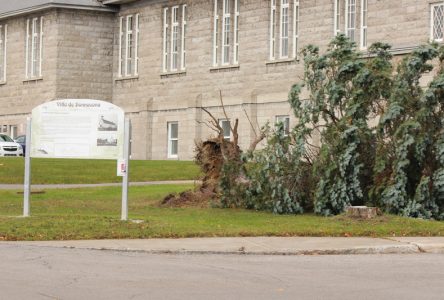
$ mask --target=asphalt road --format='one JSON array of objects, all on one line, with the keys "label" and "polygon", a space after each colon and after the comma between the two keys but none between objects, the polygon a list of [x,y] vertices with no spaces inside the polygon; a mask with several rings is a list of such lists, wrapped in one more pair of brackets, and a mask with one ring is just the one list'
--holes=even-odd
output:
[{"label": "asphalt road", "polygon": [[0,299],[183,299],[321,299],[444,299],[444,255],[434,254],[388,255],[318,256],[263,256],[229,255],[156,255],[143,253],[53,248],[2,244],[0,248]]}]

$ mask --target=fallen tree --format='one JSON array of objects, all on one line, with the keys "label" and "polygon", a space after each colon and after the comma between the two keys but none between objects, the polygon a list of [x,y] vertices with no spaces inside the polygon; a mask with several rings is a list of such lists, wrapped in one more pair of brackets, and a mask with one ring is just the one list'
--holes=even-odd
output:
[{"label": "fallen tree", "polygon": [[[224,139],[224,130],[219,123],[218,119],[205,107],[199,107],[209,116],[209,121],[199,123],[208,127],[217,135],[204,141],[197,142],[195,148],[195,162],[200,168],[203,174],[202,183],[193,191],[189,191],[176,195],[168,195],[161,204],[178,206],[190,203],[208,203],[211,201],[216,204],[227,206],[227,197],[237,197],[237,193],[232,193],[240,186],[249,184],[246,179],[245,170],[245,161],[243,158],[243,152],[239,146],[239,135],[238,130],[239,124],[239,120],[235,118],[234,125],[230,125],[230,131],[232,139],[228,140]],[[253,152],[257,146],[266,136],[265,129],[259,129],[259,135],[245,110],[244,112],[251,125],[256,136],[249,147],[248,152]],[[226,112],[221,91],[220,92],[220,101],[223,111],[225,119],[230,119]]]}]

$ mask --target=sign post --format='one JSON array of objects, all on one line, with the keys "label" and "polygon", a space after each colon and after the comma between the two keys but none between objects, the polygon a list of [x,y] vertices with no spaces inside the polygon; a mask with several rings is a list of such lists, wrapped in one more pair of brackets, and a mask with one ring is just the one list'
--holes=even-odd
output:
[{"label": "sign post", "polygon": [[31,181],[31,160],[30,156],[31,138],[31,118],[27,117],[26,138],[25,161],[25,166],[24,189],[24,197],[23,216],[27,218],[30,214],[30,203]]},{"label": "sign post", "polygon": [[31,157],[50,158],[102,159],[115,159],[118,163],[119,172],[123,175],[122,186],[122,209],[121,220],[128,220],[128,191],[131,124],[129,118],[125,118],[124,111],[110,102],[86,99],[66,99],[48,102],[35,107],[32,111],[32,118],[27,118],[24,194],[23,216],[27,218],[30,214],[31,182]]},{"label": "sign post", "polygon": [[130,154],[130,150],[131,128],[131,123],[129,118],[125,118],[124,137],[124,153],[123,160],[124,166],[122,182],[122,198],[121,221],[128,221],[128,196],[129,176]]}]

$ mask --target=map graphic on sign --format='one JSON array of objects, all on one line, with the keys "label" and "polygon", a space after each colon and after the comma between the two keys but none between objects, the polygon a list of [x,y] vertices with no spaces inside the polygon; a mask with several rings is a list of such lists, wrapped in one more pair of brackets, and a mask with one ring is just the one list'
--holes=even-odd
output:
[{"label": "map graphic on sign", "polygon": [[116,105],[104,101],[84,99],[67,99],[63,100],[57,100],[45,103],[33,109],[32,113],[31,152],[31,157],[64,158],[99,159],[117,159],[123,157],[124,121],[124,111]]}]

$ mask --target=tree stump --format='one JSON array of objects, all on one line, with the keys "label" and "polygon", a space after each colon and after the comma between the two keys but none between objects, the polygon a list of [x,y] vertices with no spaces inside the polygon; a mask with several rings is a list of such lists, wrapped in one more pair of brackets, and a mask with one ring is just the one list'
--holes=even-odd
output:
[{"label": "tree stump", "polygon": [[359,206],[351,206],[347,208],[346,213],[348,217],[363,219],[371,219],[377,217],[380,213],[380,212],[379,208],[375,207]]}]

